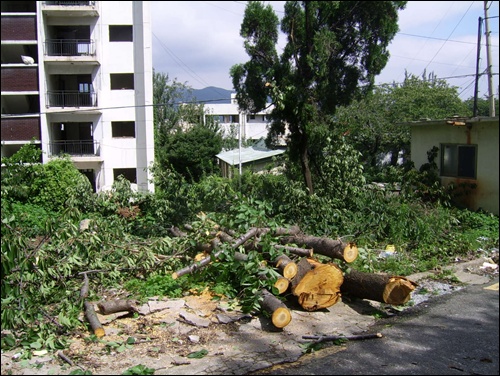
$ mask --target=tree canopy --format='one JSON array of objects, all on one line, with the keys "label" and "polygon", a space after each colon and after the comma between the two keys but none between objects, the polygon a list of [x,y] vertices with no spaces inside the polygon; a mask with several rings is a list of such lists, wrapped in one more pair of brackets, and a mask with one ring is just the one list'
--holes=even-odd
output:
[{"label": "tree canopy", "polygon": [[280,29],[287,35],[287,42],[280,57],[276,50],[279,20],[271,6],[259,1],[251,1],[247,5],[240,31],[249,60],[245,63],[234,65],[230,70],[239,105],[244,111],[255,112],[264,108],[269,97],[275,106],[271,114],[271,126],[268,138],[270,142],[289,131],[289,148],[291,160],[300,162],[302,174],[309,193],[313,194],[313,183],[309,164],[310,142],[317,128],[325,127],[338,106],[347,105],[353,100],[361,97],[372,89],[375,78],[385,66],[389,57],[388,46],[398,30],[398,10],[404,9],[407,1],[381,1],[375,2],[361,1],[287,1]]}]

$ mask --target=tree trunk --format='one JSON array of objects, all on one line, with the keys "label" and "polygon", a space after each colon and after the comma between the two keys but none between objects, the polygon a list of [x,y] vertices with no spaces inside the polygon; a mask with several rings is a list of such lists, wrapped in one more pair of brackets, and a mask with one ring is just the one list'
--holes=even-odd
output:
[{"label": "tree trunk", "polygon": [[272,294],[266,289],[262,289],[261,294],[263,299],[261,303],[262,308],[268,313],[272,315],[271,318],[273,325],[278,328],[282,328],[286,326],[290,323],[292,318],[290,310],[286,306],[283,302]]},{"label": "tree trunk", "polygon": [[331,258],[339,259],[351,263],[357,258],[358,254],[357,246],[353,243],[345,243],[341,240],[337,240],[329,238],[303,235],[298,235],[296,236],[282,237],[281,240],[282,244],[287,244],[292,243],[301,246],[305,246],[313,249],[314,253],[316,253],[327,256]]},{"label": "tree trunk", "polygon": [[292,291],[293,295],[297,296],[299,304],[307,311],[313,311],[329,307],[337,303],[340,297],[340,287],[343,282],[343,274],[341,269],[336,265],[332,263],[326,264],[322,264],[315,261],[304,258],[297,264],[298,268],[297,276],[291,280]]},{"label": "tree trunk", "polygon": [[341,290],[342,294],[350,295],[358,298],[371,300],[394,305],[401,305],[407,303],[411,296],[411,293],[418,285],[414,282],[402,276],[394,276],[387,274],[379,274],[362,272],[352,269],[344,274],[344,282],[341,286]]}]

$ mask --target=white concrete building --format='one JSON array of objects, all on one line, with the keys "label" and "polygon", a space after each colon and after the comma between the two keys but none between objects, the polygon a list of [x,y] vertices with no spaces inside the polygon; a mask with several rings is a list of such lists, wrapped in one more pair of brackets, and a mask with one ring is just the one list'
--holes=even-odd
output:
[{"label": "white concrete building", "polygon": [[[154,191],[149,168],[154,159],[153,80],[150,5],[148,1],[1,1],[1,63],[2,77],[1,100],[1,156],[10,156],[32,140],[43,150],[43,164],[62,153],[69,154],[76,167],[89,178],[96,192],[110,187],[120,174],[137,185],[139,191]],[[33,57],[34,64],[25,64],[21,56]]]},{"label": "white concrete building", "polygon": [[269,122],[267,116],[273,109],[272,105],[264,110],[253,114],[247,114],[239,110],[236,98],[236,94],[232,92],[230,103],[224,104],[219,103],[205,104],[204,107],[206,116],[213,116],[222,128],[224,131],[226,136],[232,134],[239,138],[238,132],[241,132],[241,140],[252,140],[256,141],[263,137],[266,138],[268,132],[267,127]]}]

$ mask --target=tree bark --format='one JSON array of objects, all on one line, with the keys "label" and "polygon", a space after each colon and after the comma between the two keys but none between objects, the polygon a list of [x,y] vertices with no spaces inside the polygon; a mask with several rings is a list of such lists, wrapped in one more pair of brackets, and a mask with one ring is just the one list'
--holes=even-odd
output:
[{"label": "tree bark", "polygon": [[261,294],[263,299],[261,303],[262,308],[268,313],[271,314],[271,320],[274,326],[278,328],[282,328],[286,326],[290,323],[292,318],[290,310],[286,306],[283,302],[272,294],[266,289],[262,289]]},{"label": "tree bark", "polygon": [[337,240],[329,238],[303,235],[298,235],[281,238],[281,244],[287,244],[292,243],[301,246],[305,246],[313,249],[315,253],[327,256],[331,258],[339,259],[351,263],[358,257],[358,251],[357,246],[353,243],[346,243],[341,240]]},{"label": "tree bark", "polygon": [[87,319],[94,333],[98,338],[102,338],[105,334],[105,332],[98,318],[97,317],[93,304],[88,302],[89,301],[84,301],[85,311],[85,316]]},{"label": "tree bark", "polygon": [[353,296],[358,298],[371,300],[394,305],[402,305],[409,301],[412,292],[418,285],[414,282],[402,276],[395,276],[383,273],[378,274],[362,272],[352,269],[344,274],[344,282],[341,286],[341,290],[342,294]]},{"label": "tree bark", "polygon": [[101,314],[106,315],[118,312],[125,311],[134,312],[138,312],[136,305],[137,302],[134,300],[129,300],[121,299],[119,300],[114,300],[103,302],[98,303],[98,307]]}]

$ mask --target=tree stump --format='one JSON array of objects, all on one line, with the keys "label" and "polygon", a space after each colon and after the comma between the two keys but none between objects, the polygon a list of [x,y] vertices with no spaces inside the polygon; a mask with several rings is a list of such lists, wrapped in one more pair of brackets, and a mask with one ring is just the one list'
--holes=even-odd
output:
[{"label": "tree stump", "polygon": [[341,293],[353,296],[363,299],[367,299],[394,305],[402,305],[409,301],[412,291],[419,285],[403,276],[395,276],[383,273],[367,273],[352,269],[344,274],[344,282],[341,286]]},{"label": "tree stump", "polygon": [[299,304],[307,311],[313,311],[329,307],[337,303],[340,297],[340,287],[343,282],[343,272],[338,266],[332,263],[322,264],[316,261],[304,258],[297,264],[298,272],[295,278],[291,280],[292,291],[293,295],[297,296]]}]

